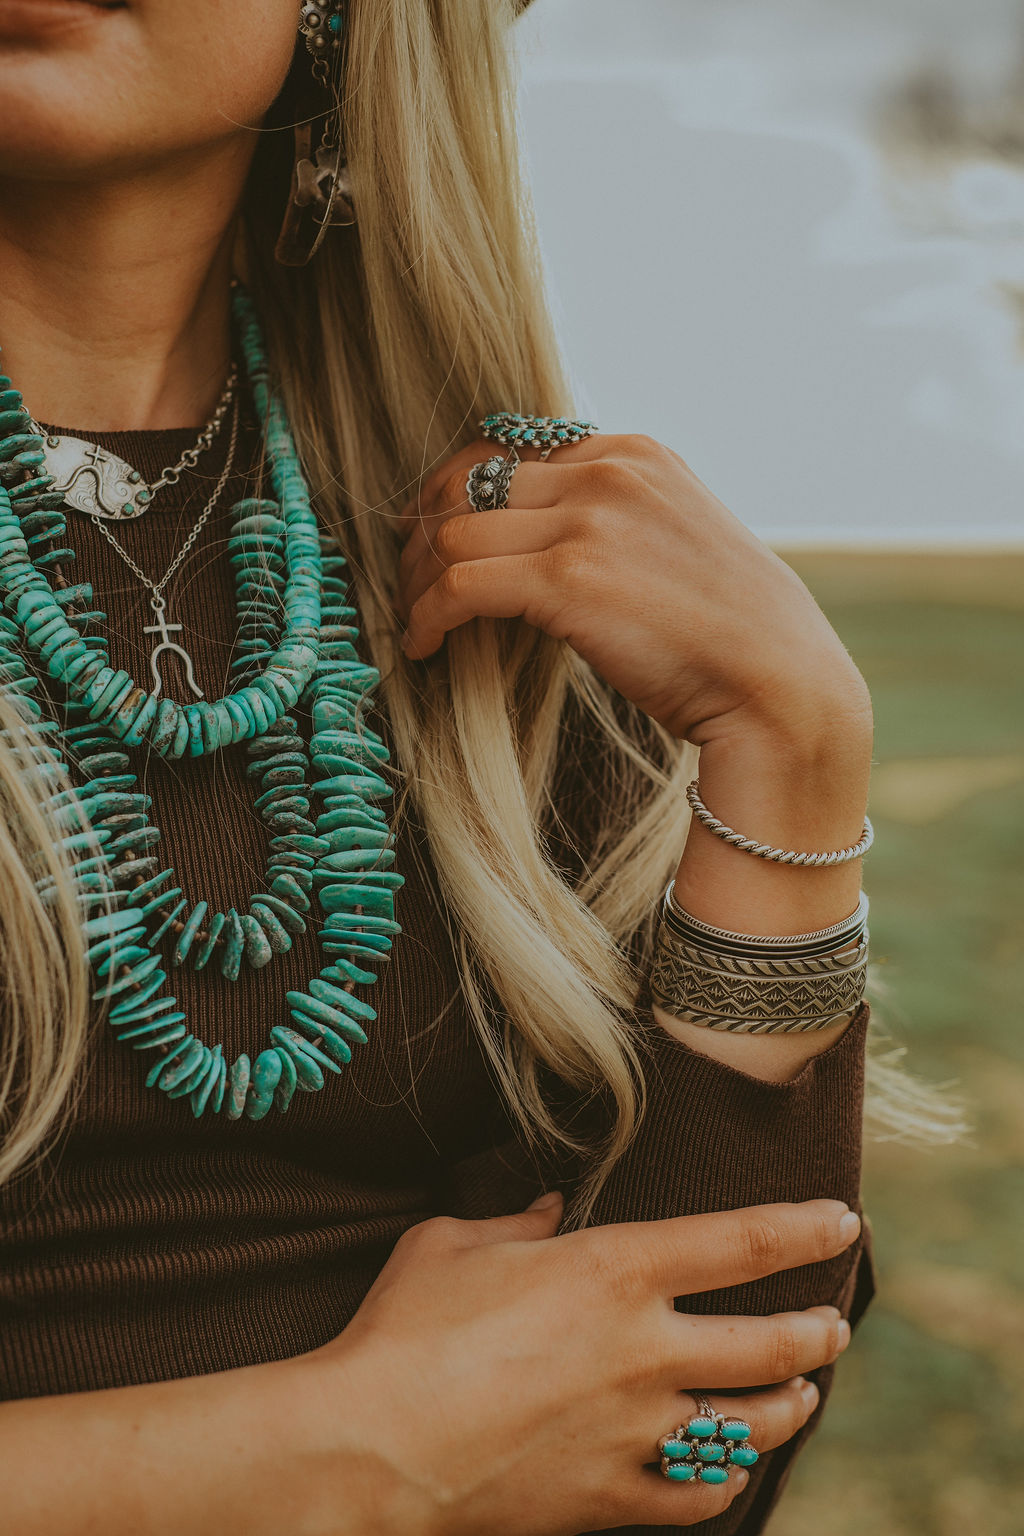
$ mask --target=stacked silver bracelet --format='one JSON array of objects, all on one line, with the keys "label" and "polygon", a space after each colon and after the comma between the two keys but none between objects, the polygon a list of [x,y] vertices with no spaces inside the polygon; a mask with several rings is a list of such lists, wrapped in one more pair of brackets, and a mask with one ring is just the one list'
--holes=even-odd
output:
[{"label": "stacked silver bracelet", "polygon": [[866,982],[868,947],[868,902],[863,893],[855,913],[826,929],[795,936],[750,936],[719,929],[694,918],[674,901],[674,881],[665,894],[650,983],[653,1001],[674,1017],[719,1031],[758,1034],[813,1031],[850,1019],[862,1002]]}]

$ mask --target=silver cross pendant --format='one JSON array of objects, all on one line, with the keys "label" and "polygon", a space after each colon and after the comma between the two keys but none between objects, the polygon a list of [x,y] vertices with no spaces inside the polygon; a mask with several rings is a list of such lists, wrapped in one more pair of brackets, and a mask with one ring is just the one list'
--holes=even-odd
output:
[{"label": "silver cross pendant", "polygon": [[143,633],[147,635],[160,635],[160,642],[151,650],[150,667],[154,682],[153,697],[159,696],[163,685],[157,659],[164,651],[178,655],[185,663],[187,684],[197,698],[204,698],[204,693],[195,681],[192,658],[185,648],[169,639],[171,632],[182,632],[183,626],[179,623],[168,623],[166,619],[166,603],[161,596],[154,594],[150,601],[156,617],[156,624],[144,628]]}]

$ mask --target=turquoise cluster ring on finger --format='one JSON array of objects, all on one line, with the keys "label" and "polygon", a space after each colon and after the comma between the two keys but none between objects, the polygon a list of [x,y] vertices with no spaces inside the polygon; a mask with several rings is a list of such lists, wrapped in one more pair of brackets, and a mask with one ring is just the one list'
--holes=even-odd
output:
[{"label": "turquoise cluster ring on finger", "polygon": [[565,418],[530,416],[507,412],[496,412],[487,416],[478,425],[483,436],[510,447],[528,446],[541,448],[540,459],[545,462],[555,448],[580,442],[600,430],[593,423]]},{"label": "turquoise cluster ring on finger", "polygon": [[473,466],[468,477],[466,491],[469,504],[474,511],[502,510],[507,507],[512,476],[521,462],[514,449],[506,457],[494,456]]},{"label": "turquoise cluster ring on finger", "polygon": [[661,1472],[668,1480],[719,1485],[727,1482],[731,1467],[749,1468],[759,1460],[759,1453],[749,1442],[750,1426],[742,1420],[717,1413],[703,1395],[694,1393],[697,1412],[684,1424],[662,1439],[658,1447],[661,1460]]}]

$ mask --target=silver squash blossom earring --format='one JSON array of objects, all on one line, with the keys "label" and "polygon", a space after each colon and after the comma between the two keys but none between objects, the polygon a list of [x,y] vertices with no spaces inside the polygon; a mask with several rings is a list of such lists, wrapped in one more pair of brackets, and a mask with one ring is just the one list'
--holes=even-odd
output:
[{"label": "silver squash blossom earring", "polygon": [[[295,162],[288,205],[275,253],[278,263],[289,266],[304,266],[312,259],[331,227],[347,227],[357,222],[341,138],[341,116],[335,93],[342,58],[344,0],[325,0],[324,4],[304,3],[298,27],[312,60],[312,76],[330,100],[323,115],[295,125]],[[317,136],[313,123],[320,121],[323,125]]]}]

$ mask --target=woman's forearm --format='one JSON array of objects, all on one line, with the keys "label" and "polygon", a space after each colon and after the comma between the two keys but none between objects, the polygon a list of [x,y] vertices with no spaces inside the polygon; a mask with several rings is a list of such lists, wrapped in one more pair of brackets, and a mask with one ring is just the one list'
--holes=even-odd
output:
[{"label": "woman's forearm", "polygon": [[320,1376],[304,1358],[171,1382],[0,1404],[0,1530],[21,1536],[208,1536],[235,1531],[257,1536],[359,1536],[402,1527],[379,1523],[387,1512],[387,1488],[366,1489],[365,1458],[355,1439],[355,1417],[342,1412],[343,1383],[332,1379],[331,1403],[318,1404]]},{"label": "woman's forearm", "polygon": [[[700,781],[703,800],[720,820],[766,843],[800,850],[823,851],[850,846],[859,839],[864,823],[872,743],[870,703],[855,675],[838,692],[825,689],[775,713],[767,709],[715,724],[715,733],[701,748]],[[676,877],[675,894],[680,905],[702,921],[748,934],[796,934],[826,927],[855,911],[861,880],[860,860],[817,870],[769,862],[738,851],[694,820]],[[808,1059],[832,1043],[844,1026],[806,1033],[753,1036],[714,1031],[676,1019],[656,1007],[656,1017],[677,1039],[755,1075],[781,1080],[795,1075]]]}]

